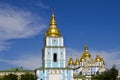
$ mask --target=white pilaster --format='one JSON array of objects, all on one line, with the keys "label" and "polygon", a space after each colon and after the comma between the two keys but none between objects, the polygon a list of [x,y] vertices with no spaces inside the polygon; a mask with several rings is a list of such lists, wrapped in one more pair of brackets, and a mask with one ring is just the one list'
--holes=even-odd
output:
[{"label": "white pilaster", "polygon": [[47,80],[47,76],[46,71],[45,69],[44,76],[44,80]]},{"label": "white pilaster", "polygon": [[61,53],[60,52],[60,48],[58,48],[58,67],[60,67],[60,59]]},{"label": "white pilaster", "polygon": [[51,60],[51,69],[53,65],[52,63],[53,61],[53,56],[52,51],[53,53],[52,48],[50,48]]},{"label": "white pilaster", "polygon": [[65,80],[67,80],[67,71],[65,69],[64,73],[65,71]]}]

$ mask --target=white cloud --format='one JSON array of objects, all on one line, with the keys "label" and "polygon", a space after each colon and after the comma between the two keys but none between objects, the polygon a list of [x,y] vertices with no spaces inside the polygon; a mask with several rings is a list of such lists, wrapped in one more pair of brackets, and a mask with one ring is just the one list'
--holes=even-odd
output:
[{"label": "white cloud", "polygon": [[41,59],[42,61],[41,55],[24,55],[22,56],[21,56],[17,59],[16,60],[12,60],[0,59],[0,63],[1,62],[11,65],[15,66],[19,66],[20,67],[21,66],[27,69],[33,69],[33,70],[41,66],[42,62]]},{"label": "white cloud", "polygon": [[[39,34],[46,26],[43,24],[42,19],[41,17],[36,15],[29,11],[25,11],[15,7],[8,5],[7,5],[3,4],[5,5],[0,5],[0,50],[4,50],[6,47],[7,46],[3,44],[7,44],[4,42],[9,42],[6,40],[17,39],[22,38],[26,38]],[[2,43],[3,42],[5,43]]]},{"label": "white cloud", "polygon": [[0,51],[6,50],[9,49],[9,46],[11,44],[5,41],[0,41]]},{"label": "white cloud", "polygon": [[41,22],[38,23],[39,20],[40,22],[39,17],[38,19],[35,15],[28,11],[24,11],[12,8],[13,7],[9,8],[11,7],[7,8],[1,8],[0,6],[0,39],[12,39],[21,38],[25,38],[38,34],[45,26],[41,24],[42,25],[38,24]]},{"label": "white cloud", "polygon": [[40,55],[35,55],[37,56],[31,55],[32,56],[28,55],[30,56],[23,56],[17,60],[12,61],[11,64],[19,66],[23,66],[24,68],[31,69],[35,69],[41,66],[42,62],[41,60],[42,60]]}]

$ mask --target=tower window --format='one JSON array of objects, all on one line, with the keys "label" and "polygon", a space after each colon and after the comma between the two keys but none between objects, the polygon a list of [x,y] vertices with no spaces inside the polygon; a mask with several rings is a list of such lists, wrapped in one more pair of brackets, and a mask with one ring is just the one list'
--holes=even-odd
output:
[{"label": "tower window", "polygon": [[55,52],[53,56],[53,61],[56,62],[57,62],[57,54]]}]

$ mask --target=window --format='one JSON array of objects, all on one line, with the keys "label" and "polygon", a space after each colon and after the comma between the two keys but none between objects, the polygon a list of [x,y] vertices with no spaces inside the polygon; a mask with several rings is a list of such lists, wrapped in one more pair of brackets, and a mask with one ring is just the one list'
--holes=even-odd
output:
[{"label": "window", "polygon": [[53,56],[53,61],[56,62],[57,62],[57,54],[55,52]]}]

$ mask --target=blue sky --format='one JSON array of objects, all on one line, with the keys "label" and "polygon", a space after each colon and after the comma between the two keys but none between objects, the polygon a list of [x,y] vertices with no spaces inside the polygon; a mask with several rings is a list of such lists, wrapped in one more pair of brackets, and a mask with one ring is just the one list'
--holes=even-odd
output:
[{"label": "blue sky", "polygon": [[75,59],[77,55],[81,57],[83,50],[85,44],[88,44],[89,48],[89,51],[93,57],[94,58],[96,54],[97,54],[101,55],[104,59],[107,67],[114,65],[112,64],[116,64],[119,69],[120,67],[120,56],[119,58],[120,50],[120,1],[118,0],[86,0],[53,0],[55,1],[47,0],[0,0],[0,70],[4,69],[8,69],[14,67],[22,66],[27,69],[34,69],[40,66],[41,64],[41,48],[42,50],[46,30],[49,28],[49,22],[51,18],[52,7],[53,9],[54,7],[54,12],[56,17],[57,23],[58,28],[61,30],[62,34],[64,37],[65,45],[67,49],[67,54],[69,59],[69,55],[72,55]]}]

